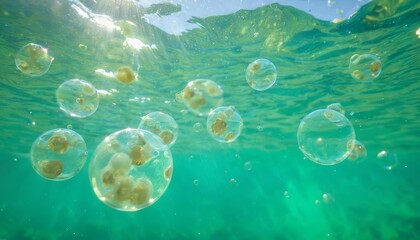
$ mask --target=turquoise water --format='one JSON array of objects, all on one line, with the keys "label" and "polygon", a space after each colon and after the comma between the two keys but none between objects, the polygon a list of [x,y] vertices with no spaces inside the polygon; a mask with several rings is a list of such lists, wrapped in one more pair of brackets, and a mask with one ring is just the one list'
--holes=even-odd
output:
[{"label": "turquoise water", "polygon": [[[420,5],[417,0],[396,1],[374,1],[366,5],[348,20],[338,23],[320,21],[299,10],[275,4],[252,10],[242,10],[230,15],[190,19],[201,26],[180,35],[170,35],[144,21],[141,12],[121,2],[104,4],[85,3],[92,13],[105,13],[115,20],[127,19],[137,24],[132,36],[153,47],[145,47],[135,57],[122,48],[125,37],[118,31],[109,31],[77,13],[74,2],[46,0],[35,1],[15,0],[1,0],[0,5],[1,98],[0,143],[0,239],[420,239],[420,184],[419,178],[420,116],[420,38]],[[127,127],[138,127],[140,117],[152,111],[163,111],[173,116],[180,128],[178,140],[171,149],[174,165],[172,180],[165,194],[152,206],[137,212],[122,212],[110,208],[98,200],[90,185],[88,171],[90,159],[97,145],[109,134]],[[311,112],[336,102],[340,102],[355,130],[357,139],[363,142],[367,149],[367,158],[361,162],[344,161],[334,166],[323,166],[306,159],[298,147],[296,133],[301,119]],[[31,145],[40,134],[54,128],[69,126],[85,138],[89,153],[87,163],[80,173],[69,181],[55,182],[42,179],[32,168],[29,157]],[[234,143],[222,144],[212,139],[205,130],[206,118],[193,115],[174,97],[189,81],[198,78],[212,79],[222,86],[225,94],[224,105],[233,105],[243,118],[244,128],[240,137]],[[73,78],[85,79],[110,94],[101,96],[100,105],[96,113],[85,119],[71,118],[59,109],[55,97],[55,91],[62,82]],[[32,78],[24,75],[15,67],[14,58],[19,48],[31,42],[44,45],[55,59],[46,75]],[[245,79],[245,70],[249,63],[260,57],[269,59],[277,66],[278,75],[276,85],[261,93],[249,87]],[[382,73],[372,83],[353,80],[348,70],[349,60],[352,54],[376,54],[382,60]],[[113,71],[122,65],[138,67],[139,79],[131,85],[125,85],[95,73],[96,68]],[[377,159],[377,154],[384,150],[396,155],[391,171]],[[198,122],[204,129],[192,128]]]}]

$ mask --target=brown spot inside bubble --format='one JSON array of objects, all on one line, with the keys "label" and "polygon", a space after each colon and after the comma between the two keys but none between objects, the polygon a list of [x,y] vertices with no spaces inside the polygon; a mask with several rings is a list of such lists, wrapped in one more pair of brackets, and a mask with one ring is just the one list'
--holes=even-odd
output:
[{"label": "brown spot inside bubble", "polygon": [[120,67],[117,71],[115,75],[115,76],[119,81],[123,83],[128,84],[135,80],[136,76],[133,70],[129,67],[125,67],[127,66],[123,67]]},{"label": "brown spot inside bubble", "polygon": [[82,105],[84,101],[83,98],[77,98],[76,101],[78,104]]},{"label": "brown spot inside bubble", "polygon": [[140,181],[136,183],[133,190],[130,198],[130,202],[134,205],[138,205],[148,203],[150,198],[151,198],[152,192],[152,186],[149,180],[140,180]]},{"label": "brown spot inside bubble", "polygon": [[128,177],[122,177],[118,179],[114,185],[115,189],[113,195],[113,199],[119,201],[125,201],[130,199],[132,193],[132,189],[133,185],[132,180]]},{"label": "brown spot inside bubble", "polygon": [[84,112],[93,112],[95,108],[94,109],[94,105],[90,104],[86,104],[88,105],[84,105],[82,108]]},{"label": "brown spot inside bubble", "polygon": [[353,151],[352,151],[347,158],[348,160],[353,161],[357,160],[358,156],[358,154],[357,154]]},{"label": "brown spot inside bubble", "polygon": [[164,174],[166,180],[167,180],[171,179],[173,170],[172,167],[173,166],[169,166],[165,169]]},{"label": "brown spot inside bubble", "polygon": [[63,169],[63,165],[61,161],[59,160],[41,160],[39,163],[40,167],[40,171],[42,175],[43,176],[50,179],[53,179],[57,177],[62,173]]},{"label": "brown spot inside bubble", "polygon": [[253,71],[254,73],[259,71],[261,68],[261,64],[259,62],[255,62],[253,63],[252,64],[250,69],[252,73]]},{"label": "brown spot inside bubble", "polygon": [[367,154],[366,153],[366,148],[362,145],[356,145],[353,150],[356,154],[361,155]]},{"label": "brown spot inside bubble", "polygon": [[197,109],[206,104],[207,102],[203,96],[198,96],[193,99],[189,101],[189,104],[192,109]]},{"label": "brown spot inside bubble", "polygon": [[149,148],[150,147],[137,145],[137,146],[132,147],[130,153],[130,157],[132,161],[132,164],[139,166],[143,165],[144,164],[152,158],[152,154]]},{"label": "brown spot inside bubble", "polygon": [[48,147],[54,152],[59,153],[63,153],[67,151],[69,146],[68,141],[66,137],[61,135],[55,135],[51,137],[50,137],[48,141]]},{"label": "brown spot inside bubble", "polygon": [[228,132],[230,133],[226,134],[225,139],[227,142],[232,141],[234,138],[234,133],[232,132]]},{"label": "brown spot inside bubble", "polygon": [[217,118],[215,122],[211,125],[212,131],[216,136],[220,136],[221,135],[226,131],[227,127],[227,123],[224,121]]},{"label": "brown spot inside bubble", "polygon": [[118,170],[111,168],[107,168],[102,174],[102,183],[107,186],[109,186],[115,184],[118,179],[122,176],[124,175],[124,171]]},{"label": "brown spot inside bubble", "polygon": [[82,91],[85,95],[89,96],[93,96],[96,92],[96,89],[89,84],[87,84],[83,83]]},{"label": "brown spot inside bubble", "polygon": [[194,91],[193,91],[189,88],[185,88],[183,92],[183,98],[187,100],[192,98],[194,95]]},{"label": "brown spot inside bubble", "polygon": [[364,80],[364,78],[365,78],[363,73],[359,70],[355,70],[352,72],[352,76],[357,79],[360,80]]},{"label": "brown spot inside bubble", "polygon": [[353,151],[353,150],[355,146],[356,145],[354,140],[349,140],[347,143],[347,149]]},{"label": "brown spot inside bubble", "polygon": [[27,62],[25,61],[20,61],[19,63],[19,67],[22,71],[27,72],[29,68],[29,66]]},{"label": "brown spot inside bubble", "polygon": [[226,121],[230,118],[227,113],[229,111],[224,111],[226,112],[219,112],[217,116],[217,119],[224,121]]},{"label": "brown spot inside bubble", "polygon": [[172,131],[168,130],[163,130],[159,135],[162,141],[165,145],[167,145],[171,143],[174,137]]},{"label": "brown spot inside bubble", "polygon": [[206,90],[208,94],[209,95],[213,97],[220,96],[222,93],[219,87],[215,84],[206,84]]},{"label": "brown spot inside bubble", "polygon": [[144,127],[151,132],[158,135],[160,131],[159,127],[157,125],[158,123],[152,119],[148,117],[144,118],[142,122]]},{"label": "brown spot inside bubble", "polygon": [[324,117],[327,119],[331,119],[333,117],[333,113],[330,111],[325,111],[324,113]]},{"label": "brown spot inside bubble", "polygon": [[381,63],[378,61],[373,62],[370,66],[370,70],[372,74],[374,74],[380,70],[381,68]]},{"label": "brown spot inside bubble", "polygon": [[103,172],[102,177],[102,183],[105,185],[113,185],[115,182],[114,172],[110,169],[106,170],[108,171]]}]

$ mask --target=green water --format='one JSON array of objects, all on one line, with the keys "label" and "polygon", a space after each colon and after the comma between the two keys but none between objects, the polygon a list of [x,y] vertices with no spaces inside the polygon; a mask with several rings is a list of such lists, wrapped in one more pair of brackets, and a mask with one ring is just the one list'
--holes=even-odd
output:
[{"label": "green water", "polygon": [[[171,35],[145,22],[135,8],[129,7],[112,8],[113,4],[87,4],[92,12],[106,13],[116,20],[127,19],[138,24],[134,37],[149,45],[155,44],[156,48],[144,48],[135,59],[121,48],[125,38],[119,31],[109,32],[77,14],[70,2],[57,0],[0,0],[0,89],[1,93],[0,146],[0,239],[420,239],[420,183],[419,179],[420,129],[420,40],[417,32],[420,25],[420,5],[417,0],[374,1],[365,6],[350,19],[338,24],[318,20],[299,10],[274,4],[254,10],[245,10],[229,15],[189,20],[202,26],[178,36]],[[180,128],[178,140],[171,149],[174,163],[173,178],[165,194],[153,205],[138,212],[121,212],[110,208],[98,200],[91,187],[88,176],[88,165],[93,152],[106,135],[127,127],[138,127],[140,117],[152,111],[163,111],[173,116]],[[355,130],[357,139],[364,143],[368,151],[367,158],[359,163],[345,161],[335,166],[322,166],[304,158],[297,145],[296,132],[301,119],[309,113],[335,102],[341,102]],[[71,180],[60,182],[47,181],[37,175],[30,164],[29,153],[33,141],[44,131],[69,125],[85,139],[89,152],[88,160],[83,170]],[[221,85],[225,94],[224,105],[234,105],[244,120],[244,129],[237,141],[229,144],[217,143],[205,130],[206,119],[187,112],[183,104],[175,101],[175,95],[191,80],[197,78],[212,79]],[[58,108],[54,92],[62,82],[73,78],[86,79],[99,89],[111,92],[111,96],[102,96],[96,114],[84,119],[70,118]],[[44,45],[55,59],[48,73],[36,78],[26,77],[15,66],[14,57],[19,48],[30,42]],[[254,91],[245,81],[245,69],[250,62],[261,57],[269,59],[276,65],[278,72],[277,84],[263,92]],[[356,53],[374,53],[381,59],[383,68],[379,78],[369,83],[353,80],[348,71],[349,58]],[[139,80],[129,86],[94,73],[97,68],[111,71],[133,62],[139,66]],[[396,153],[398,163],[392,170],[385,170],[375,155],[382,150]],[[201,131],[193,129],[195,122],[205,126]],[[323,193],[331,195],[331,201],[323,201]]]}]

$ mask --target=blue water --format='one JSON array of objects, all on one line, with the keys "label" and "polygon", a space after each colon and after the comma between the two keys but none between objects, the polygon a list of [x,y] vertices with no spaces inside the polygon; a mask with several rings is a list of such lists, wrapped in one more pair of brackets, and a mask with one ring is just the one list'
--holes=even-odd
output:
[{"label": "blue water", "polygon": [[[86,2],[52,0],[22,1],[1,0],[0,5],[0,70],[1,108],[0,131],[0,239],[420,239],[420,183],[418,179],[420,146],[420,67],[420,5],[417,0],[395,1],[374,1],[364,6],[349,19],[339,23],[320,21],[297,9],[274,4],[251,10],[243,10],[229,15],[190,19],[201,27],[177,35],[171,35],[147,23],[142,17],[146,13],[122,2]],[[138,212],[120,212],[98,201],[89,182],[88,166],[95,148],[108,135],[123,128],[139,126],[140,117],[152,111],[161,111],[170,114],[179,124],[179,138],[171,149],[174,167],[172,180],[166,192],[156,203]],[[344,161],[334,166],[321,166],[304,157],[297,144],[296,133],[300,122],[308,113],[336,102],[340,102],[356,132],[356,138],[366,145],[367,158],[360,162]],[[34,140],[46,130],[69,127],[84,137],[89,153],[86,165],[78,175],[67,181],[56,182],[43,179],[32,169],[29,153]],[[228,144],[218,143],[206,132],[206,118],[193,115],[174,97],[189,81],[198,78],[212,79],[224,89],[224,105],[234,105],[244,120],[244,129],[236,141]],[[60,83],[73,78],[85,79],[110,95],[101,95],[99,109],[89,118],[79,119],[70,117],[60,110],[56,101],[55,92]],[[18,49],[31,42],[44,45],[55,58],[48,73],[39,77],[27,77],[16,68],[14,59]],[[263,93],[250,88],[245,79],[245,70],[249,63],[260,57],[271,59],[278,71],[277,83]],[[361,82],[352,78],[348,70],[349,60],[352,54],[375,53],[382,61],[382,73],[372,82]],[[137,25],[131,36],[142,41],[147,46],[134,55],[122,48],[126,37],[119,31],[107,29],[92,21],[93,14],[107,14],[115,24],[120,20],[130,20]],[[120,65],[131,65],[139,74],[137,82],[125,85],[99,74],[95,70],[115,71]],[[395,162],[390,171],[376,156],[383,150],[395,154]],[[75,10],[84,5],[91,17],[85,18]],[[199,129],[192,127],[199,122],[204,128]]]}]

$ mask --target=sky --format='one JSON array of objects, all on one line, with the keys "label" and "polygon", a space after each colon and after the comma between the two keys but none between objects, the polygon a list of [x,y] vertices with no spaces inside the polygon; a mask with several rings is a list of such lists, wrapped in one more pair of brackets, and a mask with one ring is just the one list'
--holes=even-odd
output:
[{"label": "sky", "polygon": [[267,4],[276,3],[283,5],[289,5],[307,12],[317,18],[323,20],[328,20],[330,21],[336,18],[347,18],[359,9],[363,5],[370,1],[368,0],[137,0],[140,5],[147,6],[157,3],[169,2],[175,4],[179,4],[183,7],[180,12],[172,14],[168,16],[158,16],[155,14],[146,15],[146,20],[150,23],[158,27],[171,34],[179,35],[187,30],[198,26],[186,22],[193,16],[202,18],[209,16],[224,15],[236,12],[241,9],[254,9]]}]

